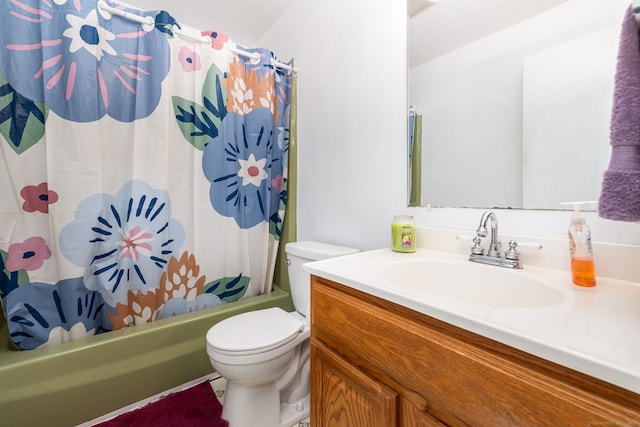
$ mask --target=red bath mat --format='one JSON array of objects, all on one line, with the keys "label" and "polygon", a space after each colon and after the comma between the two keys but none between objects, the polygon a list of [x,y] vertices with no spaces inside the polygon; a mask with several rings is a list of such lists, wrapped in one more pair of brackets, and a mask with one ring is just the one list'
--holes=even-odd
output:
[{"label": "red bath mat", "polygon": [[96,425],[95,427],[128,427],[132,426],[139,427],[227,427],[229,423],[221,418],[222,408],[209,382],[207,381],[182,391],[170,395],[136,410],[125,413],[115,418]]}]

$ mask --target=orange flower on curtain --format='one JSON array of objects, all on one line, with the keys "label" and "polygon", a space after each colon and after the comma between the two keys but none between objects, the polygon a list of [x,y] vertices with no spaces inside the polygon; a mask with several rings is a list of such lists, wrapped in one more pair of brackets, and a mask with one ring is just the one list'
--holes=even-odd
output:
[{"label": "orange flower on curtain", "polygon": [[278,110],[276,107],[277,100],[271,76],[262,76],[255,71],[247,71],[244,65],[234,58],[227,76],[224,82],[228,95],[226,106],[227,111],[245,115],[257,108],[268,108],[273,115],[274,123],[278,121]]},{"label": "orange flower on curtain", "polygon": [[[206,281],[206,275],[199,276],[200,268],[196,261],[195,256],[184,251],[179,259],[173,257],[169,260],[167,271],[162,273],[159,287],[153,289],[146,293],[128,291],[127,304],[118,304],[115,314],[108,313],[114,329],[139,324],[148,323],[157,319],[177,314],[171,311],[163,310],[169,301],[175,300],[174,304],[178,301],[183,301],[181,305],[193,305],[196,300],[200,308],[222,304],[217,296],[208,293],[201,298]],[[207,302],[203,301],[206,297]]]}]

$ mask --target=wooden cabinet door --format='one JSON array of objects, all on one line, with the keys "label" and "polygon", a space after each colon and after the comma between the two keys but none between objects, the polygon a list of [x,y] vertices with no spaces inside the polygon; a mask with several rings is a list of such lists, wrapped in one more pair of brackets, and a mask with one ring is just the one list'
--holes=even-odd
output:
[{"label": "wooden cabinet door", "polygon": [[394,391],[365,374],[356,367],[345,360],[319,341],[311,339],[311,400],[313,404],[311,410],[311,425],[315,427],[392,427],[397,426],[398,411],[397,406],[398,396]]},{"label": "wooden cabinet door", "polygon": [[404,398],[400,398],[399,422],[401,426],[406,427],[445,427],[445,424],[441,422],[425,411],[418,408],[415,404]]}]

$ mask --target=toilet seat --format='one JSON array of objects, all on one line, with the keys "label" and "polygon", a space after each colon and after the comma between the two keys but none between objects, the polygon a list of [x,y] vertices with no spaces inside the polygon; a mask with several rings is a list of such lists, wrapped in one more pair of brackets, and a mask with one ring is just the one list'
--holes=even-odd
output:
[{"label": "toilet seat", "polygon": [[249,355],[263,353],[285,345],[300,335],[304,329],[305,323],[278,307],[266,309],[248,312],[233,316],[222,321],[210,328],[206,337],[208,346],[217,353],[228,355]]}]

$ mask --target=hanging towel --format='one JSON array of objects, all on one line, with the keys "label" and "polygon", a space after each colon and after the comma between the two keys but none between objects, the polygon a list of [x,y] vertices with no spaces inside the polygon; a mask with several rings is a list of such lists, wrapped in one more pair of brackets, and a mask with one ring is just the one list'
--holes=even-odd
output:
[{"label": "hanging towel", "polygon": [[620,40],[615,81],[614,99],[611,123],[610,134],[612,149],[610,163],[604,174],[599,204],[599,215],[604,218],[625,221],[640,221],[640,49],[639,28],[633,13],[632,7],[629,7],[623,21]]}]

